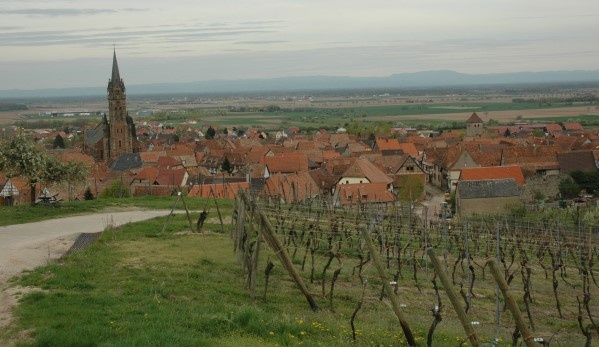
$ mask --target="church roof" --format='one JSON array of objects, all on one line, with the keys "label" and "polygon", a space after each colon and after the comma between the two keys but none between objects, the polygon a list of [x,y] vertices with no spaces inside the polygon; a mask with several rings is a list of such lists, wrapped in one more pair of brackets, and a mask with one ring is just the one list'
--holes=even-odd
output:
[{"label": "church roof", "polygon": [[94,129],[90,129],[85,132],[85,142],[88,144],[92,145],[97,143],[103,138],[104,134],[103,129],[100,129],[96,128]]},{"label": "church roof", "polygon": [[143,163],[139,154],[140,153],[126,153],[121,155],[111,164],[110,168],[114,171],[124,171],[136,168],[141,168]]},{"label": "church roof", "polygon": [[119,82],[121,80],[118,65],[116,55],[116,51],[115,49],[113,55],[113,59],[112,74],[111,81],[115,82]]},{"label": "church roof", "polygon": [[484,123],[482,119],[475,113],[477,112],[473,112],[471,116],[470,116],[466,122],[467,123]]}]

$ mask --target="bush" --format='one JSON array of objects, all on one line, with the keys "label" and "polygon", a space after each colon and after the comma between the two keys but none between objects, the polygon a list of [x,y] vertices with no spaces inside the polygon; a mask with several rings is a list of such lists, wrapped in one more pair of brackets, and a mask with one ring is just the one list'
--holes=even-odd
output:
[{"label": "bush", "polygon": [[123,198],[130,197],[130,192],[128,187],[123,184],[120,180],[114,180],[112,184],[103,190],[99,195],[100,198]]},{"label": "bush", "polygon": [[87,187],[84,193],[84,200],[93,200],[94,198],[94,196],[92,192],[91,191],[90,187]]},{"label": "bush", "polygon": [[571,178],[568,177],[560,181],[559,186],[559,191],[561,195],[562,198],[567,199],[573,198],[577,197],[581,189],[579,185]]}]

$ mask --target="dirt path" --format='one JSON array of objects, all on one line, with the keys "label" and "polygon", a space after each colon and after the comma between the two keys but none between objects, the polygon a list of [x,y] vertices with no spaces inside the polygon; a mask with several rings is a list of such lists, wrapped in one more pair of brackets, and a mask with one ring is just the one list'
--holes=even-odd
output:
[{"label": "dirt path", "polygon": [[23,271],[44,265],[61,257],[71,246],[79,234],[103,231],[108,226],[116,226],[124,224],[166,215],[171,211],[165,210],[154,210],[152,211],[134,211],[107,213],[100,213],[89,215],[69,217],[39,222],[0,227],[0,329],[9,325],[11,320],[11,310],[16,303],[16,292],[23,292],[23,289],[9,288],[8,280]]}]

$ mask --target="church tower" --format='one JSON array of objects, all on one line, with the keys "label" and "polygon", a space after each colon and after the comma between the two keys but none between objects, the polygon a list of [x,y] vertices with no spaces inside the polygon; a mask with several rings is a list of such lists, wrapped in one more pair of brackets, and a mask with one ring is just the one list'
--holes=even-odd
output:
[{"label": "church tower", "polygon": [[126,91],[124,83],[120,76],[116,55],[116,51],[114,51],[113,57],[112,74],[108,84],[107,90],[109,107],[108,123],[104,130],[104,159],[108,162],[117,158],[122,154],[137,152],[137,141],[135,131],[135,126],[131,117],[128,115],[126,103]]}]

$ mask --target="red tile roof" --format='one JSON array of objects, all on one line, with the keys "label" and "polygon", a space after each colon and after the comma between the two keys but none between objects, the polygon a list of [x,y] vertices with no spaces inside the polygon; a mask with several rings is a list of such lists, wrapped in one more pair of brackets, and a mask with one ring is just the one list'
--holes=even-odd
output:
[{"label": "red tile roof", "polygon": [[382,183],[364,183],[360,184],[349,184],[339,185],[335,188],[337,189],[336,194],[338,197],[340,205],[346,206],[359,204],[376,203],[389,203],[395,201],[395,196],[386,189],[386,184]]},{"label": "red tile roof", "polygon": [[269,157],[264,157],[264,163],[268,168],[268,169],[271,174],[276,173],[290,173],[307,172],[309,168],[308,165],[308,159],[306,154],[300,153],[287,153]]},{"label": "red tile roof", "polygon": [[515,165],[513,166],[504,166],[482,167],[462,168],[459,180],[481,180],[498,179],[511,178],[515,179],[516,183],[519,185],[525,184],[524,176],[520,167]]},{"label": "red tile roof", "polygon": [[285,175],[281,174],[274,175],[268,179],[263,190],[263,195],[273,198],[279,198],[287,203],[300,202],[320,195],[320,189],[308,172],[301,172],[303,173]]},{"label": "red tile roof", "polygon": [[220,184],[194,185],[191,189],[188,194],[189,197],[205,197],[203,198],[211,197],[211,192],[218,198],[235,198],[239,190],[248,190],[250,186],[249,182],[232,182],[234,183]]},{"label": "red tile roof", "polygon": [[393,182],[392,178],[388,176],[380,169],[370,161],[364,158],[359,158],[341,175],[344,177],[364,177],[371,183],[380,183],[389,184]]}]

